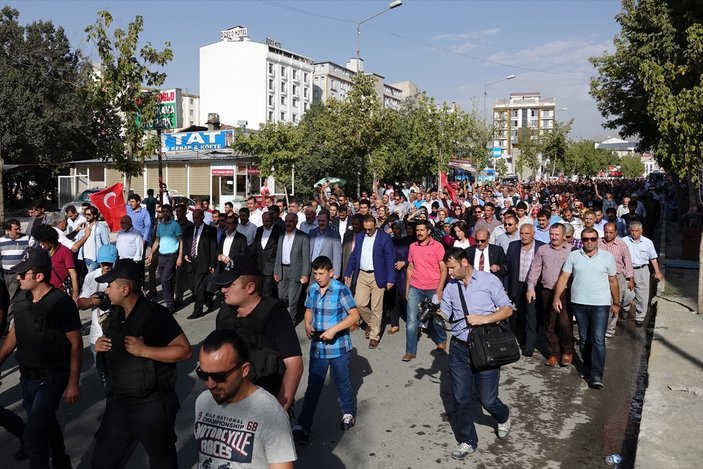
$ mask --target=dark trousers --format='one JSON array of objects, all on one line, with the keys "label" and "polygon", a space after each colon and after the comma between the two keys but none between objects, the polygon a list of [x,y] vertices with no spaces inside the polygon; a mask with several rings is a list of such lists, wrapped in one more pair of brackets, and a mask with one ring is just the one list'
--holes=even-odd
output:
[{"label": "dark trousers", "polygon": [[269,275],[263,275],[262,288],[261,293],[263,297],[276,297],[276,287],[274,279],[273,274]]},{"label": "dark trousers", "polygon": [[389,297],[392,307],[390,307],[390,326],[399,326],[400,318],[406,319],[407,303],[404,292],[404,286],[394,285],[390,292],[386,292],[386,297]]},{"label": "dark trousers", "polygon": [[19,438],[22,438],[24,430],[25,425],[23,420],[17,415],[13,412],[2,407],[0,407],[0,427],[4,428],[11,434]]},{"label": "dark trousers", "polygon": [[67,384],[69,373],[67,371],[48,375],[42,379],[28,379],[21,376],[20,381],[23,397],[23,406],[27,414],[27,422],[24,429],[24,442],[29,455],[29,469],[49,468],[49,458],[51,457],[54,468],[70,467],[70,460],[66,454],[63,435],[56,416],[56,412]]},{"label": "dark trousers", "polygon": [[162,286],[162,291],[165,303],[167,307],[174,307],[174,298],[173,281],[176,270],[176,263],[178,255],[176,252],[172,254],[159,254],[159,263],[158,270],[160,279]]},{"label": "dark trousers", "polygon": [[567,310],[567,303],[566,294],[562,293],[561,299],[562,307],[561,313],[553,309],[553,290],[549,289],[541,289],[540,294],[541,302],[546,319],[546,326],[545,331],[550,355],[559,358],[563,354],[573,354],[574,346],[573,328],[570,314]]},{"label": "dark trousers", "polygon": [[207,299],[206,297],[207,293],[206,288],[210,273],[208,272],[198,272],[194,271],[189,273],[192,294],[194,301],[194,308],[193,313],[194,315],[201,314],[203,310],[203,307]]},{"label": "dark trousers", "polygon": [[517,314],[512,315],[509,320],[512,329],[520,339],[524,335],[524,349],[529,352],[534,352],[537,334],[537,315],[536,300],[527,303],[526,295],[527,287],[525,282],[519,282],[520,288],[518,296],[511,299],[517,308]]},{"label": "dark trousers", "polygon": [[302,285],[300,282],[300,276],[293,278],[290,273],[291,267],[284,265],[282,267],[282,275],[278,285],[279,298],[286,304],[292,320],[295,321],[298,311],[298,303],[302,290]]},{"label": "dark trousers", "polygon": [[157,290],[156,273],[158,269],[159,265],[159,255],[158,249],[153,257],[153,261],[149,264],[148,269],[149,291],[150,295],[156,295]]},{"label": "dark trousers", "polygon": [[189,289],[189,281],[186,262],[183,262],[181,266],[174,269],[174,301],[178,303],[182,303],[185,291]]},{"label": "dark trousers", "polygon": [[150,468],[177,468],[175,420],[179,404],[175,392],[173,394],[143,403],[134,403],[120,397],[107,398],[105,414],[96,435],[96,441],[91,464],[93,469],[112,468],[122,468],[126,466],[138,443],[141,443],[148,456]]}]

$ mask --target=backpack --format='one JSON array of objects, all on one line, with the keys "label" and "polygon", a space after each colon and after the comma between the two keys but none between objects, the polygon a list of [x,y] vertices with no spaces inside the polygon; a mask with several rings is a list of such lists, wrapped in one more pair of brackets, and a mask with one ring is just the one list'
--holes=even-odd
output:
[{"label": "backpack", "polygon": [[237,317],[235,309],[228,305],[223,305],[218,314],[216,321],[216,329],[233,329],[243,338],[249,349],[249,361],[251,365],[250,380],[276,397],[280,390],[286,368],[280,353],[265,342],[264,333],[265,327],[276,308],[284,308],[283,304],[275,298],[266,297],[256,306],[253,312],[245,317]]}]

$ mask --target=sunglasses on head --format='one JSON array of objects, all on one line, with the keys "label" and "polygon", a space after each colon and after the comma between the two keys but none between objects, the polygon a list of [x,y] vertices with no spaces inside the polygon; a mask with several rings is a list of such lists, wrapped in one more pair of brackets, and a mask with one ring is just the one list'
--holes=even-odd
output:
[{"label": "sunglasses on head", "polygon": [[240,368],[245,362],[243,361],[238,363],[233,367],[229,370],[221,372],[213,372],[209,373],[202,370],[199,365],[196,369],[196,373],[199,379],[206,381],[209,379],[216,383],[221,383],[225,381],[230,374]]}]

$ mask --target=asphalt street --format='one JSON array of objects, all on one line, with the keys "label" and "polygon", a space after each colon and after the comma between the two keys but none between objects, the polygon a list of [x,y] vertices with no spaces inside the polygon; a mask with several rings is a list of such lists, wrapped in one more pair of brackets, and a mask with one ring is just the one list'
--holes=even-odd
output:
[{"label": "asphalt street", "polygon": [[[633,321],[620,321],[615,338],[609,340],[603,390],[591,390],[579,376],[577,366],[550,368],[543,365],[544,357],[539,354],[502,368],[500,397],[511,408],[512,430],[507,440],[498,440],[495,434],[496,422],[476,403],[476,421],[480,448],[463,462],[452,460],[449,454],[456,445],[451,428],[452,403],[446,354],[434,350],[433,342],[423,336],[420,342],[417,359],[409,363],[401,362],[405,344],[404,326],[400,333],[383,337],[377,350],[369,350],[361,329],[351,336],[355,347],[351,364],[352,382],[358,398],[358,424],[348,432],[342,432],[339,425],[341,416],[334,386],[328,378],[318,410],[309,445],[298,449],[298,468],[385,468],[466,467],[536,468],[559,467],[605,467],[604,456],[622,451],[647,328],[636,328]],[[94,435],[104,408],[104,401],[85,338],[81,401],[73,405],[61,404],[59,413],[69,454],[76,468],[88,468]],[[182,403],[177,422],[179,466],[185,468],[197,465],[197,451],[192,434],[194,400],[205,388],[195,375],[199,344],[214,327],[215,311],[197,320],[186,319],[192,310],[192,303],[176,314],[194,348],[193,360],[179,364],[178,394]],[[16,364],[11,357],[3,367],[0,404],[24,416]],[[12,456],[18,448],[17,441],[7,432],[0,430],[0,459],[3,467],[27,468],[26,462],[16,463]],[[148,467],[146,456],[139,448],[127,467]],[[300,410],[307,380],[305,373],[296,397],[296,411]],[[308,341],[300,324],[297,329],[307,363]],[[90,321],[89,311],[80,313],[84,322]]]}]

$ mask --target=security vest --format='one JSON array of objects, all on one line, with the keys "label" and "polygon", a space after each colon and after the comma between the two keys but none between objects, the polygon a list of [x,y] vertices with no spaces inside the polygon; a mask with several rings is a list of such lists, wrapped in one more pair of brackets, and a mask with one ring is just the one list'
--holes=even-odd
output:
[{"label": "security vest", "polygon": [[16,359],[21,368],[63,371],[70,369],[71,345],[66,336],[65,331],[48,327],[49,319],[56,315],[67,314],[71,308],[75,310],[76,306],[70,297],[60,290],[53,288],[38,302],[33,304],[31,292],[19,292],[14,307],[14,324],[17,344]]},{"label": "security vest", "polygon": [[160,362],[146,358],[133,356],[127,352],[124,346],[124,336],[142,337],[146,326],[153,317],[156,310],[163,307],[157,303],[141,298],[135,305],[130,315],[126,319],[123,308],[111,306],[108,321],[102,325],[105,336],[111,340],[112,347],[109,351],[99,353],[104,361],[107,389],[108,393],[117,396],[135,399],[144,399],[155,398],[170,391],[175,390],[176,376],[176,364]]}]

